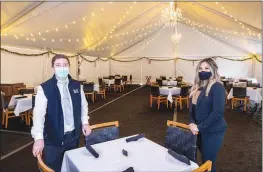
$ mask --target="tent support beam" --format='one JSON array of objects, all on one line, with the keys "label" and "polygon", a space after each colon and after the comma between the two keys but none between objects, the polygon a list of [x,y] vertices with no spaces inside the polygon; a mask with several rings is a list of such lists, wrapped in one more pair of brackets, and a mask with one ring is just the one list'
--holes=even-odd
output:
[{"label": "tent support beam", "polygon": [[[149,13],[151,12],[162,4],[164,3],[162,2],[161,2],[157,4],[152,7],[146,11],[145,11],[132,19],[119,27],[114,30],[111,35],[113,35],[119,31],[123,29],[131,24],[135,22],[141,18],[145,16]],[[97,43],[101,41],[103,38],[95,42],[90,45],[88,45],[82,49],[78,51],[80,52],[78,53],[83,53],[86,49],[90,47],[94,47]]]},{"label": "tent support beam", "polygon": [[[198,2],[193,2],[191,3],[197,6],[199,6],[199,7],[211,12],[212,13],[227,19],[231,21],[234,21],[234,19],[229,16],[217,11],[206,6],[201,4]],[[247,23],[240,20],[237,20],[241,22],[248,27],[249,27],[256,31],[261,33],[262,31],[262,30],[258,28]]]},{"label": "tent support beam", "polygon": [[25,16],[29,13],[31,12],[45,2],[43,1],[39,1],[41,2],[35,2],[28,6],[19,13],[14,17],[6,22],[2,25],[1,26],[1,30],[4,30],[19,20]]}]

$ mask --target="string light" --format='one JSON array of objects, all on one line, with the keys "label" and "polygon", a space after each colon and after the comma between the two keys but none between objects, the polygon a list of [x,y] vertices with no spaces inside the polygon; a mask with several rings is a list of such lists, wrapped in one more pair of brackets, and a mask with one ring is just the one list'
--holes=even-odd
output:
[{"label": "string light", "polygon": [[[166,26],[165,25],[158,31],[157,32],[153,37],[154,38],[152,38],[145,43],[147,44],[143,44],[139,49],[137,49],[134,51],[128,54],[131,55],[132,55],[141,51],[147,47],[149,44],[150,46],[150,43],[154,41],[156,38],[156,37],[160,35],[160,33]],[[124,56],[118,56],[118,58],[121,57],[126,57]]]},{"label": "string light", "polygon": [[[245,35],[244,32],[230,31],[227,32],[224,30],[223,29],[221,30],[217,28],[214,28],[210,26],[204,25],[192,20],[185,18],[184,20],[186,24],[190,23],[191,26],[198,26],[199,28],[203,28],[204,31],[206,31],[205,27],[206,29],[207,27],[210,31],[209,33],[213,32],[213,30],[216,30],[218,32],[227,33],[232,36],[235,36],[235,38],[238,34],[243,36],[243,38],[248,39]],[[248,32],[248,36],[252,36],[252,35],[256,37],[256,34],[253,35],[252,33],[249,34]],[[258,35],[257,37],[259,37]]]},{"label": "string light", "polygon": [[[233,16],[232,14],[227,15],[228,11],[227,13],[227,10],[223,10],[226,8],[221,4],[222,3],[216,2],[216,5],[220,5],[221,9],[226,15],[234,20],[237,24],[241,25],[242,30],[243,29],[247,29],[245,30],[250,31],[250,28],[245,26],[246,25],[242,24],[244,23],[238,20],[234,17]],[[251,33],[253,34],[252,31]]]},{"label": "string light", "polygon": [[[46,31],[42,31],[47,33],[53,30],[57,32],[59,32],[59,29],[66,28],[66,29],[70,26],[68,25],[73,25],[77,23],[79,21],[85,21],[85,20],[87,16],[83,16],[78,19],[69,23],[63,25],[58,27],[58,26],[54,28],[45,30]],[[39,35],[38,32],[42,33],[41,31],[37,31],[35,35],[36,35],[38,34],[39,36],[41,36],[42,34]],[[100,11],[104,12],[105,10],[105,9],[101,7],[100,10]],[[95,16],[95,12],[93,12],[92,11],[91,16]],[[34,35],[33,33],[28,34],[32,37],[34,36]],[[113,4],[111,3],[113,2],[109,3],[109,4]],[[23,34],[27,34],[29,33],[25,33]],[[16,33],[11,34],[13,35]]]},{"label": "string light", "polygon": [[[140,38],[141,40],[142,35],[145,35],[146,38],[146,35],[151,33],[158,28],[159,28],[160,24],[161,25],[163,24],[160,22],[156,22],[159,23],[158,25],[153,27],[151,31],[149,33],[149,30],[145,30],[145,32],[141,33],[138,35],[133,36],[133,39],[127,41],[127,40],[124,41],[118,44],[112,45],[112,47],[117,47],[125,45],[129,45],[127,44],[134,42],[138,39]],[[98,49],[99,48],[95,49],[95,48],[91,50],[94,51],[104,51],[104,50],[109,48],[108,46],[106,47],[101,47]]]},{"label": "string light", "polygon": [[[126,17],[125,13],[119,20],[119,22],[118,22],[112,26],[111,30],[110,28],[111,31],[107,33],[103,36],[102,40],[97,43],[94,45],[90,47],[87,48],[89,49],[93,49],[100,45],[106,40],[107,40],[108,36],[108,35],[112,35],[114,31],[115,30],[117,29],[114,29],[118,23],[119,26],[123,21],[122,18],[126,18]],[[132,9],[131,7],[130,10]],[[129,11],[128,9],[127,11]]]}]

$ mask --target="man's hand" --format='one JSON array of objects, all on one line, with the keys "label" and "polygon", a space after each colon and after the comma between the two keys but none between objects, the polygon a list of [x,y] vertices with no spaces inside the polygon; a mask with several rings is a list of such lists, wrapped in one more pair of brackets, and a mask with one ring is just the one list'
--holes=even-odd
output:
[{"label": "man's hand", "polygon": [[84,124],[83,126],[82,124],[82,131],[85,136],[86,136],[90,135],[91,131],[91,129],[89,125],[88,124]]},{"label": "man's hand", "polygon": [[35,157],[39,154],[42,155],[42,152],[44,148],[44,140],[42,139],[38,139],[40,140],[36,140],[34,143],[33,147],[32,152]]}]

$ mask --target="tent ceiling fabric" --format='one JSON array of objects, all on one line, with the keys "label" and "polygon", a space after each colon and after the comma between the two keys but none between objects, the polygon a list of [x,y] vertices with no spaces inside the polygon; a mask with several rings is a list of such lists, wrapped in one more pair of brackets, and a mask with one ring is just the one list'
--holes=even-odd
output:
[{"label": "tent ceiling fabric", "polygon": [[[160,19],[162,9],[168,6],[167,2],[101,2],[45,2],[6,28],[1,35],[1,40],[3,45],[41,49],[48,48],[56,51],[76,53],[81,52],[87,55],[92,56],[108,57],[119,53],[131,47],[144,38],[153,36],[164,26]],[[215,39],[222,40],[231,46],[239,47],[242,51],[261,53],[261,25],[262,20],[261,11],[261,2],[221,2],[217,4],[214,2],[178,2],[178,7],[182,9],[182,13],[185,20],[181,22],[186,26],[195,28]],[[11,20],[20,12],[34,2],[1,2],[1,25]],[[237,22],[217,14],[219,13],[231,16],[245,23],[245,29]],[[251,36],[247,29],[250,25]],[[207,10],[211,9],[217,13]],[[208,29],[204,30],[205,26]],[[198,26],[203,25],[203,27]]]}]

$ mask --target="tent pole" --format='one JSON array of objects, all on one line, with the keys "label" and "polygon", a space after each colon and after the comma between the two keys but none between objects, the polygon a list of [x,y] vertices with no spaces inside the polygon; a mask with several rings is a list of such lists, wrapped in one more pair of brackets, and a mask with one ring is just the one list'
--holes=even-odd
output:
[{"label": "tent pole", "polygon": [[77,74],[76,77],[77,75],[76,79],[79,80],[80,72],[80,65],[79,58],[80,60],[79,54],[76,59],[77,68],[76,71]]}]

